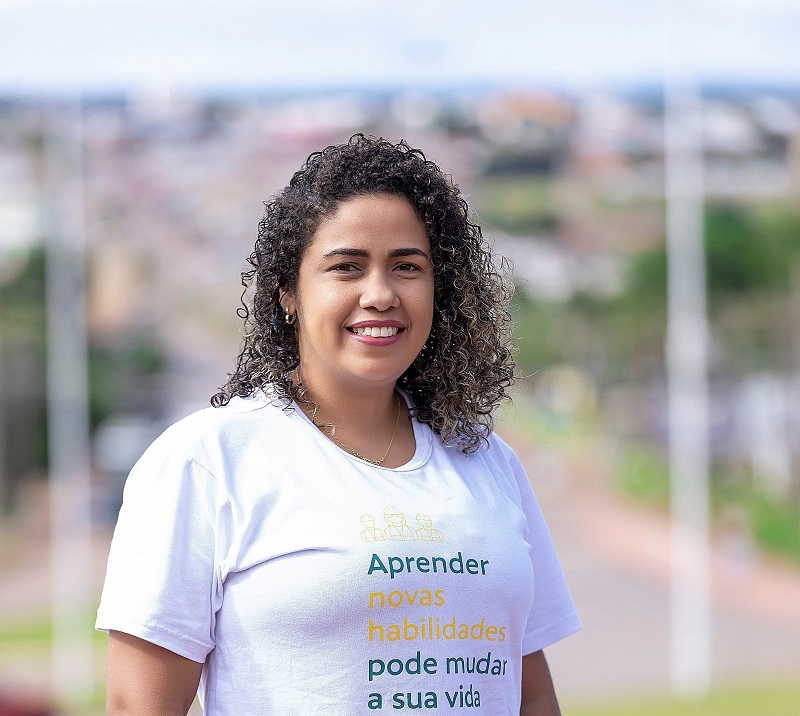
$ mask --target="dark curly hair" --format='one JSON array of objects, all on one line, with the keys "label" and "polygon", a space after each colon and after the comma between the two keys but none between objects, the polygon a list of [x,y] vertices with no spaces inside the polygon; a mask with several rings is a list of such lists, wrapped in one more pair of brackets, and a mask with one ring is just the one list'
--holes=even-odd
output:
[{"label": "dark curly hair", "polygon": [[288,186],[267,203],[254,249],[247,262],[253,267],[242,274],[243,294],[239,314],[245,321],[244,343],[234,372],[210,401],[215,408],[226,404],[235,396],[247,396],[266,387],[288,406],[291,400],[308,400],[302,388],[293,383],[292,374],[299,364],[298,344],[295,326],[286,324],[280,302],[279,288],[295,289],[302,255],[321,222],[335,213],[341,202],[362,195],[400,195],[409,201],[426,227],[431,249],[435,281],[433,327],[426,345],[398,382],[411,394],[417,419],[429,425],[445,444],[452,444],[468,454],[477,450],[493,430],[493,410],[508,397],[507,390],[514,380],[508,304],[513,288],[482,239],[481,229],[469,220],[468,207],[453,181],[419,150],[411,148],[404,140],[396,144],[383,139],[356,134],[347,142],[311,154],[302,168],[293,176]]}]

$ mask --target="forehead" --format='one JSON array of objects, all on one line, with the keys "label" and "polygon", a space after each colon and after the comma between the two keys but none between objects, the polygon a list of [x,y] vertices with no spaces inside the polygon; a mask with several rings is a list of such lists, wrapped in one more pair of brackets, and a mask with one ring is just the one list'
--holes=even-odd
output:
[{"label": "forehead", "polygon": [[404,197],[393,195],[366,195],[351,198],[340,203],[335,212],[321,221],[309,244],[307,251],[311,253],[324,253],[335,247],[350,247],[357,246],[379,252],[383,248],[389,249],[401,247],[419,248],[429,253],[430,245],[426,228],[413,207]]}]

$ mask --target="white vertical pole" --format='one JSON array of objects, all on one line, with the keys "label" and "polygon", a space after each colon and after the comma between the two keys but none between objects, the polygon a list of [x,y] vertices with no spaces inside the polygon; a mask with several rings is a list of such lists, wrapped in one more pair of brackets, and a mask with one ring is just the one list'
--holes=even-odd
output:
[{"label": "white vertical pole", "polygon": [[3,319],[2,310],[0,307],[0,517],[2,517],[10,507],[9,501],[10,493],[10,475],[8,471],[6,452],[6,434],[7,426],[5,413],[6,393],[5,368],[4,364],[3,327]]},{"label": "white vertical pole", "polygon": [[708,336],[703,225],[702,105],[695,79],[697,44],[690,39],[697,30],[697,18],[687,0],[667,0],[666,26],[667,36],[664,90],[665,108],[665,181],[668,290],[666,353],[668,398],[672,572],[671,609],[671,680],[674,693],[687,697],[707,694],[711,679],[711,627],[709,531]]},{"label": "white vertical pole", "polygon": [[52,683],[55,697],[62,702],[74,702],[89,695],[93,685],[92,632],[86,618],[92,604],[89,433],[83,194],[83,148],[81,103],[71,106],[50,109],[44,119],[46,134],[44,149],[45,184],[48,197],[46,268],[48,436],[50,492],[51,548]]}]

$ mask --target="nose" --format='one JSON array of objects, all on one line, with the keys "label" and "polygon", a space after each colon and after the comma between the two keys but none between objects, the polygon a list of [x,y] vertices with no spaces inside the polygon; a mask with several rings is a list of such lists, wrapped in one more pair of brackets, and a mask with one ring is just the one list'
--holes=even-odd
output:
[{"label": "nose", "polygon": [[399,306],[399,297],[391,280],[391,277],[382,271],[371,271],[362,285],[363,287],[360,299],[360,308],[372,308],[383,311]]}]

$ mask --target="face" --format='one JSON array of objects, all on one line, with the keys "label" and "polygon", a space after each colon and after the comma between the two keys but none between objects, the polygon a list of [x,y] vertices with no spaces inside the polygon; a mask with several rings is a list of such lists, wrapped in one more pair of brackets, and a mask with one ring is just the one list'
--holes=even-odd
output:
[{"label": "face", "polygon": [[296,289],[283,295],[282,306],[296,313],[302,379],[307,385],[336,390],[360,390],[392,386],[416,358],[430,333],[433,315],[434,277],[429,240],[425,227],[407,200],[396,195],[358,196],[343,202],[334,215],[322,221],[302,257]]}]

